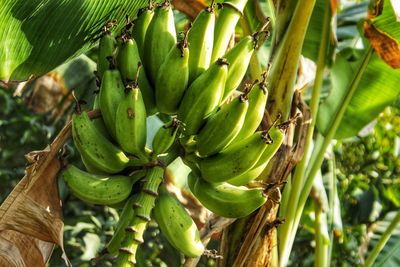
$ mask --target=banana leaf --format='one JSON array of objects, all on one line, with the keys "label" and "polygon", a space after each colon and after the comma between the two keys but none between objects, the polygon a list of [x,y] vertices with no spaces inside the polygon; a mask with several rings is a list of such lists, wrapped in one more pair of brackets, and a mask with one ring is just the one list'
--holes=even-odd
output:
[{"label": "banana leaf", "polygon": [[93,46],[100,35],[103,26],[108,20],[117,19],[121,28],[126,16],[134,17],[138,9],[146,5],[148,1],[144,0],[137,0],[133,1],[123,0],[104,1],[100,0],[93,1],[85,0],[74,1],[60,0],[0,0],[0,8],[0,80],[25,80],[32,75],[38,76],[44,74]]},{"label": "banana leaf", "polygon": [[[400,70],[393,69],[385,63],[374,53],[362,76],[359,84],[346,110],[343,118],[335,136],[336,139],[342,139],[356,135],[362,128],[377,117],[380,112],[387,106],[392,104],[396,99],[400,92]],[[354,78],[359,72],[359,61],[354,59],[357,55],[359,51],[353,50],[352,54],[347,51],[338,54],[336,61],[332,68],[331,77],[332,88],[330,94],[325,102],[321,104],[317,119],[317,125],[318,129],[322,134],[326,134],[331,126],[334,120],[344,98],[351,85]]]}]

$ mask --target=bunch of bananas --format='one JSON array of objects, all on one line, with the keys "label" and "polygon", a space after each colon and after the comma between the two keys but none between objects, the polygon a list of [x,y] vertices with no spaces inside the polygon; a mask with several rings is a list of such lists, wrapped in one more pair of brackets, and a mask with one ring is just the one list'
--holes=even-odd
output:
[{"label": "bunch of bananas", "polygon": [[[268,131],[257,131],[263,118],[267,97],[267,73],[242,92],[237,91],[246,73],[250,60],[257,46],[260,33],[245,37],[227,52],[227,47],[247,0],[226,0],[219,11],[218,21],[215,17],[214,4],[202,11],[178,42],[175,28],[173,12],[168,0],[155,7],[152,3],[139,12],[134,22],[128,22],[118,34],[111,31],[111,23],[105,26],[99,45],[97,74],[100,82],[100,91],[96,96],[93,108],[101,110],[102,117],[91,120],[86,112],[79,109],[72,117],[72,136],[86,170],[81,170],[71,165],[64,169],[62,176],[73,194],[85,202],[102,205],[124,205],[115,233],[107,247],[109,253],[117,256],[118,266],[134,266],[137,247],[143,242],[143,234],[149,221],[154,218],[170,243],[189,258],[201,255],[205,249],[200,239],[198,229],[189,214],[177,199],[169,193],[163,184],[164,166],[162,158],[173,145],[180,147],[182,159],[192,170],[188,178],[188,184],[193,194],[207,209],[223,217],[236,218],[246,216],[260,207],[267,199],[264,187],[250,188],[245,186],[259,176],[283,142],[284,132],[278,127],[273,127]],[[147,134],[146,117],[157,113],[171,119],[157,131],[150,148],[146,146]]]}]

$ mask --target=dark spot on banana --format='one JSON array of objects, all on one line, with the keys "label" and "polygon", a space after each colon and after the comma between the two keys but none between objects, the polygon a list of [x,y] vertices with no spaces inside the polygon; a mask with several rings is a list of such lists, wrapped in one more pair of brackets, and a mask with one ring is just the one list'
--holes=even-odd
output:
[{"label": "dark spot on banana", "polygon": [[128,119],[133,119],[135,114],[134,113],[132,109],[130,108],[128,108],[127,111]]}]

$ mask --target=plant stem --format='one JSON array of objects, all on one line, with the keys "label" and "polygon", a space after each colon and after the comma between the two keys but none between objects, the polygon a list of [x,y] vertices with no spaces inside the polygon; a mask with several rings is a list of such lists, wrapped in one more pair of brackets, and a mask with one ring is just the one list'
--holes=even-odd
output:
[{"label": "plant stem", "polygon": [[[277,52],[272,61],[272,66],[268,80],[270,91],[267,107],[272,120],[281,115],[281,120],[287,120],[290,112],[293,95],[294,86],[297,74],[299,61],[304,40],[308,25],[316,0],[302,0],[298,1],[295,1],[297,4],[293,14],[290,14],[290,25],[285,30],[285,35],[277,48]],[[284,14],[288,16],[289,14]]]},{"label": "plant stem", "polygon": [[292,236],[294,218],[296,213],[298,200],[302,191],[306,166],[309,162],[308,156],[312,148],[312,143],[314,130],[319,106],[320,94],[323,82],[327,47],[328,46],[330,23],[330,8],[327,6],[324,13],[324,21],[323,30],[321,34],[321,44],[319,50],[316,73],[310,106],[312,117],[311,124],[308,129],[303,157],[296,167],[292,181],[292,186],[290,191],[286,191],[286,187],[284,193],[285,194],[289,194],[289,198],[288,203],[291,203],[287,209],[287,213],[285,214],[286,220],[285,224],[280,228],[280,240],[281,266],[285,266],[288,260],[293,241],[288,237]]},{"label": "plant stem", "polygon": [[140,244],[143,243],[143,235],[148,223],[151,219],[150,218],[151,211],[154,206],[155,200],[158,193],[158,188],[163,179],[164,168],[156,166],[148,171],[142,191],[138,194],[138,200],[134,203],[132,208],[135,209],[134,216],[131,220],[129,226],[124,230],[126,231],[124,240],[122,246],[119,250],[119,254],[117,260],[117,266],[124,267],[133,267],[136,263],[136,252]]},{"label": "plant stem", "polygon": [[363,60],[351,85],[338,111],[332,124],[327,133],[319,150],[317,151],[314,150],[313,153],[316,153],[317,157],[315,161],[311,167],[309,173],[307,172],[306,178],[304,186],[302,190],[302,194],[300,198],[298,203],[298,207],[296,211],[296,218],[293,230],[296,231],[305,204],[309,194],[312,187],[313,181],[316,174],[320,168],[324,159],[324,154],[326,150],[330,144],[338,128],[343,117],[347,107],[353,95],[356,90],[366,68],[370,60],[373,51],[370,46],[366,51]]},{"label": "plant stem", "polygon": [[378,241],[366,260],[365,263],[364,267],[371,267],[375,261],[380,252],[384,247],[387,242],[390,238],[397,225],[400,223],[400,211],[398,211],[396,215],[391,222],[389,226]]},{"label": "plant stem", "polygon": [[315,208],[314,206],[315,214],[315,242],[316,240],[315,255],[314,266],[317,267],[322,267],[327,266],[328,246],[328,244],[324,235],[323,230],[324,226],[327,222],[326,217],[326,215],[323,211],[321,203],[317,203],[317,201],[314,202]]},{"label": "plant stem", "polygon": [[[323,142],[313,150],[313,155],[315,155],[315,159],[311,163],[305,171],[305,179],[297,183],[298,187],[292,186],[293,190],[299,190],[295,193],[300,195],[299,200],[291,203],[297,203],[297,207],[294,209],[295,214],[288,212],[286,219],[285,228],[286,231],[282,233],[283,243],[281,247],[281,253],[285,256],[284,261],[281,265],[282,267],[287,261],[295,236],[298,226],[306,201],[311,190],[314,178],[320,167],[324,159],[324,154],[331,142],[342,119],[346,109],[353,95],[356,90],[372,54],[372,48],[368,48],[362,62],[352,83],[336,115],[331,127],[324,138],[320,134],[317,139]],[[294,183],[298,180],[302,178],[300,171],[304,173],[305,162],[304,164],[299,164],[300,169],[299,174],[295,175]],[[306,151],[309,149],[306,145]],[[292,208],[289,210],[293,212]],[[304,180],[304,185],[302,185]],[[315,126],[315,119],[314,124]]]},{"label": "plant stem", "polygon": [[336,168],[335,157],[333,153],[332,159],[329,161],[331,176],[329,182],[329,205],[328,222],[330,234],[329,239],[331,241],[329,244],[328,251],[328,255],[327,264],[328,262],[330,266],[331,264],[333,247],[334,241],[333,243],[335,229],[334,228],[334,218],[336,207],[337,202],[336,201],[337,188],[336,181]]}]

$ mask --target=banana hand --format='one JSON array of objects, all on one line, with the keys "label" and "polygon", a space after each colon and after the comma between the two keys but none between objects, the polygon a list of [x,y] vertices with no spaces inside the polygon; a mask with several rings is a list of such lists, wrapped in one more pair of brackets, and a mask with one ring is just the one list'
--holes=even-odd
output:
[{"label": "banana hand", "polygon": [[224,59],[220,59],[215,63],[209,69],[200,75],[190,86],[186,91],[179,108],[178,113],[178,119],[184,123],[185,127],[185,134],[189,136],[196,134],[203,124],[205,123],[206,119],[210,114],[219,104],[222,97],[227,75],[228,67],[227,68],[228,63]]},{"label": "banana hand", "polygon": [[251,169],[257,162],[268,145],[268,139],[264,132],[257,132],[245,139],[231,145],[221,152],[215,155],[206,158],[200,159],[198,161],[202,177],[207,181],[216,183],[225,181],[242,174]]},{"label": "banana hand", "polygon": [[223,106],[215,113],[209,117],[204,127],[202,128],[197,136],[197,149],[200,156],[209,156],[219,152],[231,143],[242,128],[248,107],[247,95],[242,94],[231,102]]}]

